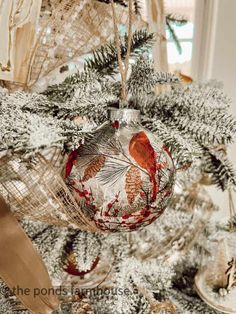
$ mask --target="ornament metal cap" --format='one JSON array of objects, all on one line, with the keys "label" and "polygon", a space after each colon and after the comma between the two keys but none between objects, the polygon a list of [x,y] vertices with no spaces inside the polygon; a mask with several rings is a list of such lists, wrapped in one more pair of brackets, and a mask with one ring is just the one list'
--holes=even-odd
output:
[{"label": "ornament metal cap", "polygon": [[108,116],[109,120],[114,121],[116,120],[122,123],[122,122],[127,123],[133,122],[134,123],[140,123],[140,110],[130,109],[124,108],[126,109],[109,108],[108,111]]}]

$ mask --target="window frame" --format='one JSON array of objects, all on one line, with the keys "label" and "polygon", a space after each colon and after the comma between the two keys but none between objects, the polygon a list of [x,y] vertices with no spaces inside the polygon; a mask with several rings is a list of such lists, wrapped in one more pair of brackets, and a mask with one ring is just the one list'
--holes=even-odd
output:
[{"label": "window frame", "polygon": [[201,81],[205,80],[210,79],[212,71],[214,51],[215,46],[216,34],[218,7],[219,0],[195,0],[194,36],[193,39],[193,52],[191,69],[192,77],[196,80]]}]

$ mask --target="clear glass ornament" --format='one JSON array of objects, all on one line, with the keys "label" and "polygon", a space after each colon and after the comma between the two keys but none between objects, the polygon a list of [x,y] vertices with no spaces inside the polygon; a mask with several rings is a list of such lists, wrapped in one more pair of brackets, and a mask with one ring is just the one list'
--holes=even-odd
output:
[{"label": "clear glass ornament", "polygon": [[175,168],[169,150],[158,138],[158,137],[142,127],[140,123],[140,115],[139,111],[131,109],[109,109],[109,121],[97,129],[92,138],[87,140],[86,143],[71,153],[68,159],[65,170],[66,181],[82,211],[90,221],[94,222],[99,230],[106,232],[131,231],[149,225],[161,215],[167,206],[172,195],[175,176]]},{"label": "clear glass ornament", "polygon": [[211,247],[209,250],[209,254],[203,256],[201,268],[198,272],[195,278],[195,288],[200,297],[211,307],[221,312],[231,314],[236,313],[236,234],[234,233],[222,231],[215,235],[217,238],[211,242]]}]

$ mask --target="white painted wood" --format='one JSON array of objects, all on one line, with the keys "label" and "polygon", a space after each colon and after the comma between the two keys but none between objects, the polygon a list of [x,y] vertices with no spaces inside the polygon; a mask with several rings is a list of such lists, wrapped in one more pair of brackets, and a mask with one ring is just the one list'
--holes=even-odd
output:
[{"label": "white painted wood", "polygon": [[22,83],[26,83],[28,74],[30,55],[35,42],[36,30],[41,7],[41,0],[0,0],[0,80],[7,80]]},{"label": "white painted wood", "polygon": [[[236,8],[236,0],[196,0],[195,32],[194,36],[193,59],[193,76],[195,80],[200,80],[215,79],[222,82],[224,85],[224,91],[231,97],[233,101],[231,105],[231,111],[236,117],[236,91],[235,87],[236,79],[236,60],[235,56],[236,52],[235,12]],[[207,188],[214,202],[218,205],[221,210],[214,215],[215,220],[227,221],[229,217],[228,198],[227,192],[222,192],[213,186]],[[236,143],[228,148],[229,157],[235,166],[236,163]],[[234,192],[233,196],[236,203],[236,195]]]},{"label": "white painted wood", "polygon": [[5,0],[0,0],[0,79],[4,80],[8,80],[12,78],[13,77],[13,73],[11,70],[11,65],[10,63],[12,59],[12,49],[10,49],[11,43],[10,32],[9,32],[11,20],[10,22],[10,16],[12,5],[12,0],[7,1]]},{"label": "white painted wood", "polygon": [[[149,31],[156,34],[156,38],[152,51],[155,69],[158,71],[168,71],[167,48],[167,43],[165,31],[165,22],[164,1],[162,0],[146,0],[146,10],[148,19],[148,27]],[[155,89],[156,94],[159,94],[169,89],[169,86],[163,86],[157,85]]]},{"label": "white painted wood", "polygon": [[[213,53],[210,78],[215,79],[222,82],[224,86],[223,88],[225,93],[232,99],[231,107],[231,111],[236,118],[236,37],[235,24],[236,0],[218,0],[217,21],[215,36],[215,42],[213,48]],[[211,188],[211,194],[214,200],[220,207],[222,209],[219,213],[220,219],[227,219],[229,214],[228,205],[228,198],[227,193],[220,193],[218,190]],[[228,151],[229,156],[236,169],[236,144],[234,141],[233,145],[230,145]],[[236,194],[234,190],[233,196],[236,205]]]},{"label": "white painted wood", "polygon": [[149,31],[157,34],[155,43],[153,47],[153,57],[155,66],[157,70],[162,71],[168,71],[167,52],[167,46],[165,30],[165,20],[164,5],[164,1],[162,0],[146,0],[147,13],[148,17],[148,23]]},{"label": "white painted wood", "polygon": [[213,61],[214,47],[215,43],[217,22],[218,6],[218,0],[197,0],[195,7],[195,17],[194,26],[195,28],[193,46],[192,71],[192,75],[195,80],[201,81],[209,79],[211,76]]}]

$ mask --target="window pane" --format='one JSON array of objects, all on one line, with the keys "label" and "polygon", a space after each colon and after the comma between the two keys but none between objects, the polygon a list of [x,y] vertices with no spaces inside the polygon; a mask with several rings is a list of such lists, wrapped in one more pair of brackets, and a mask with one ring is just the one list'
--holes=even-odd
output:
[{"label": "window pane", "polygon": [[182,49],[182,54],[179,54],[174,43],[173,42],[169,42],[167,43],[168,57],[168,62],[171,64],[182,63],[191,61],[192,53],[192,42],[190,41],[188,42],[183,42],[181,43]]},{"label": "window pane", "polygon": [[[169,22],[170,29],[168,26],[166,31],[167,43],[167,47],[168,59],[169,67],[171,71],[177,71],[183,74],[192,76],[191,75],[192,45],[193,40],[194,28],[194,20],[195,4],[195,0],[165,0],[166,13],[178,19],[185,19],[188,21],[185,25],[181,25],[171,20]],[[174,31],[171,33],[171,29]]]},{"label": "window pane", "polygon": [[[189,22],[187,24],[182,26],[172,25],[173,28],[179,40],[184,39],[191,39],[192,41],[193,35],[194,26],[193,23]],[[172,40],[170,34],[168,30],[167,31],[167,40]]]}]

